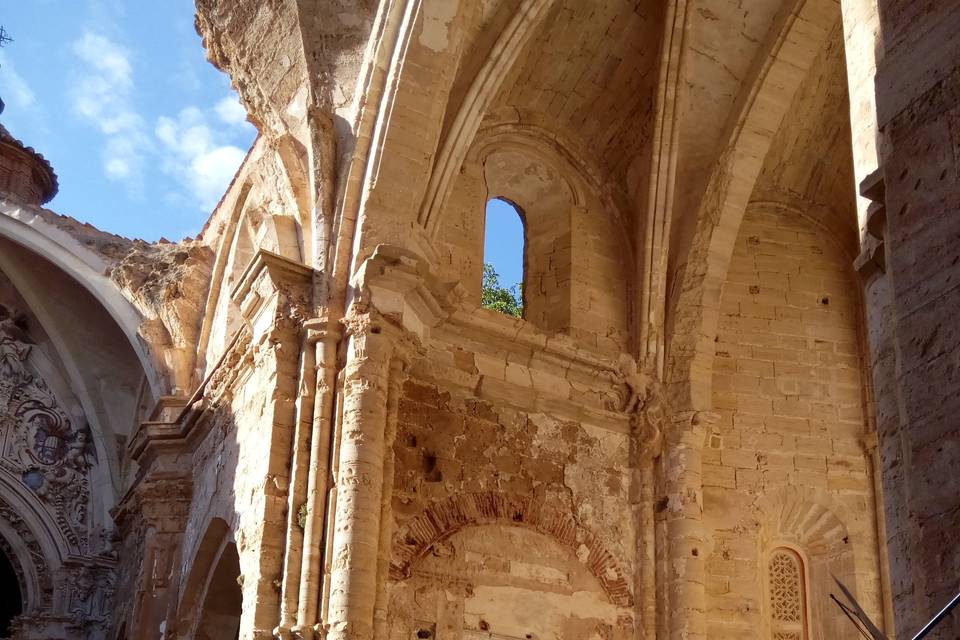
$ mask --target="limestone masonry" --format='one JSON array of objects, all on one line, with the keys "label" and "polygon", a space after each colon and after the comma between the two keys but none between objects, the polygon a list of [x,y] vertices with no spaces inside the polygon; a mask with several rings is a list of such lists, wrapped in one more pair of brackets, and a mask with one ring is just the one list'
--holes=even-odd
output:
[{"label": "limestone masonry", "polygon": [[[41,208],[58,190],[55,172],[44,158],[0,126],[0,637],[22,640],[482,640],[855,640],[861,633],[831,597],[847,588],[879,637],[910,639],[960,588],[960,2],[943,0],[196,0],[196,24],[211,63],[229,75],[260,135],[198,238],[153,244],[118,237]],[[524,224],[523,318],[480,307],[486,203],[496,197],[515,205]],[[927,638],[960,638],[960,611],[946,617]]]}]

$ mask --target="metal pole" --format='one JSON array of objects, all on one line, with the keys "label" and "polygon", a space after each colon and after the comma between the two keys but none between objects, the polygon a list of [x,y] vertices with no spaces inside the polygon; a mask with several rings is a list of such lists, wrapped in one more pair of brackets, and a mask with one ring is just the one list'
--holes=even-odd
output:
[{"label": "metal pole", "polygon": [[960,604],[960,593],[959,593],[953,597],[950,602],[927,623],[917,634],[913,636],[912,640],[919,640],[927,635],[938,625],[940,621],[948,615],[957,604]]}]

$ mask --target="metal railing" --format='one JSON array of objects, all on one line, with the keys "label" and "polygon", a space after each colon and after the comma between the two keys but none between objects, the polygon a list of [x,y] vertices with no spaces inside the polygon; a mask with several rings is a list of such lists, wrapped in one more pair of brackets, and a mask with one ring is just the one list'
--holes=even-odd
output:
[{"label": "metal railing", "polygon": [[[832,593],[830,597],[851,621],[863,637],[869,640],[890,640],[873,623],[847,588],[834,576],[835,581],[848,601],[849,605],[842,602]],[[960,604],[960,593],[958,593],[911,638],[911,640],[921,640],[926,637]]]},{"label": "metal railing", "polygon": [[917,634],[913,636],[912,640],[919,640],[927,636],[943,619],[947,617],[960,602],[960,593],[958,593],[940,610]]}]

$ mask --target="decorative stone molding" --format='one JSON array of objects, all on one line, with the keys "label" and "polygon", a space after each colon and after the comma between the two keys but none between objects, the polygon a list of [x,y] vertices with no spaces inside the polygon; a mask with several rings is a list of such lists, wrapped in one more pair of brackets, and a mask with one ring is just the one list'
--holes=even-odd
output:
[{"label": "decorative stone molding", "polygon": [[622,411],[630,416],[632,429],[636,442],[636,449],[641,461],[649,461],[661,454],[663,443],[663,433],[669,410],[667,405],[664,385],[654,373],[640,370],[635,360],[627,354],[621,354],[619,361],[620,373],[618,378],[628,389]]},{"label": "decorative stone molding", "polygon": [[352,280],[353,287],[359,292],[360,302],[374,308],[384,316],[389,318],[399,326],[424,340],[429,336],[430,329],[437,326],[453,312],[463,298],[465,292],[460,286],[441,282],[433,276],[426,261],[413,252],[397,246],[381,244],[376,247],[372,255],[361,264]]},{"label": "decorative stone molding", "polygon": [[16,313],[5,313],[0,325],[0,441],[0,467],[21,480],[23,487],[31,492],[38,503],[55,521],[60,533],[75,553],[85,553],[89,550],[88,511],[90,504],[90,488],[89,469],[98,463],[90,429],[86,424],[79,424],[62,406],[45,380],[36,373],[28,361],[33,344],[29,336],[15,322]]},{"label": "decorative stone molding", "polygon": [[391,554],[390,577],[396,581],[409,578],[416,564],[424,558],[434,545],[445,540],[465,527],[491,525],[523,526],[550,537],[576,555],[598,581],[612,603],[623,607],[632,606],[633,599],[628,576],[598,536],[580,523],[571,514],[531,497],[490,491],[484,492],[459,494],[431,504],[421,513],[406,523],[393,537],[393,549]]},{"label": "decorative stone molding", "polygon": [[431,232],[435,230],[455,172],[459,170],[484,115],[495,98],[502,84],[553,5],[553,0],[525,0],[504,30],[470,86],[463,102],[455,117],[450,131],[442,142],[417,221]]},{"label": "decorative stone molding", "polygon": [[[231,297],[239,306],[244,319],[250,323],[255,332],[267,330],[275,324],[300,326],[309,316],[313,269],[301,263],[260,248],[251,260],[231,293]],[[277,301],[274,307],[266,306],[275,297]],[[268,309],[273,313],[266,313]]]},{"label": "decorative stone molding", "polygon": [[831,556],[848,549],[849,529],[838,514],[843,507],[824,490],[789,487],[776,492],[762,496],[751,507],[750,522],[744,524],[761,529],[764,539],[782,541],[796,544],[812,555]]},{"label": "decorative stone molding", "polygon": [[885,184],[882,169],[878,169],[863,179],[859,187],[860,195],[872,201],[867,211],[866,226],[866,234],[862,240],[862,248],[860,253],[854,261],[854,268],[865,282],[875,275],[886,273],[885,246],[886,215],[885,192]]}]

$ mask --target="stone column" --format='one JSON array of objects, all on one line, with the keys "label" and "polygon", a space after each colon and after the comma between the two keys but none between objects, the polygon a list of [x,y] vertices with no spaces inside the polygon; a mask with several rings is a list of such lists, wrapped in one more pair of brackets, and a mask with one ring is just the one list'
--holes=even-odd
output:
[{"label": "stone column", "polygon": [[392,362],[404,349],[404,343],[408,340],[402,331],[375,313],[351,314],[345,322],[350,337],[344,375],[343,409],[340,430],[328,616],[328,638],[332,640],[368,640],[374,637],[374,612],[377,599],[382,518],[390,518],[389,510],[384,508],[384,462],[392,446],[388,436],[388,400]]},{"label": "stone column", "polygon": [[706,638],[705,623],[705,583],[702,468],[702,452],[707,414],[700,412],[687,411],[676,413],[667,428],[661,464],[664,492],[657,508],[663,510],[667,536],[667,562],[665,584],[667,598],[669,609],[667,637],[676,640],[702,640]]}]

